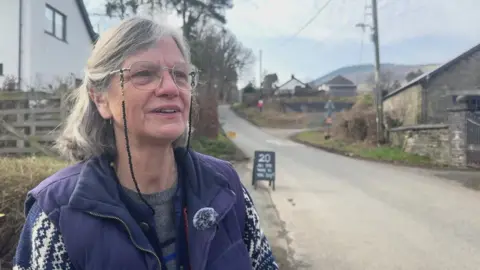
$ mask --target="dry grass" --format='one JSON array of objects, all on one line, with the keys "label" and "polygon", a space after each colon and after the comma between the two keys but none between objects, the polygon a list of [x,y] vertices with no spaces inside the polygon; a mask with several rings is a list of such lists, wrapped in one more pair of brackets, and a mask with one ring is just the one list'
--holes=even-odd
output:
[{"label": "dry grass", "polygon": [[0,260],[4,262],[10,262],[13,255],[24,220],[24,215],[23,210],[26,193],[47,177],[62,168],[68,165],[66,162],[46,157],[7,158],[0,158],[0,229]]},{"label": "dry grass", "polygon": [[283,113],[277,108],[265,105],[264,109],[261,113],[258,108],[254,107],[233,107],[234,111],[242,117],[248,120],[254,124],[261,127],[278,128],[306,128],[309,124],[311,120],[306,114],[300,113]]}]

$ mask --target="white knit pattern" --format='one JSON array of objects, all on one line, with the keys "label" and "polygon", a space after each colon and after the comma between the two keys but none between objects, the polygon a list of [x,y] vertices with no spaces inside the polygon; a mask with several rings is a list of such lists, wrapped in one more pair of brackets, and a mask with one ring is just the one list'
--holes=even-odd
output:
[{"label": "white knit pattern", "polygon": [[246,221],[245,228],[244,241],[247,247],[250,257],[252,261],[252,266],[254,270],[277,270],[278,266],[275,261],[269,244],[267,239],[263,231],[260,226],[259,217],[252,200],[247,191],[243,187],[243,195],[245,200],[246,210]]},{"label": "white knit pattern", "polygon": [[45,213],[41,212],[35,221],[32,227],[30,243],[31,246],[30,263],[29,267],[17,265],[13,266],[13,270],[67,270],[71,269],[71,265],[67,253],[61,234]]}]

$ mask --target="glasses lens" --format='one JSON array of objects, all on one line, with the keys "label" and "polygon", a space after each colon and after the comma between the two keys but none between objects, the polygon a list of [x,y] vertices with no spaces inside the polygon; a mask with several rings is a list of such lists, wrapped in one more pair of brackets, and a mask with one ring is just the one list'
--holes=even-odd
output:
[{"label": "glasses lens", "polygon": [[182,90],[191,90],[195,88],[197,84],[198,80],[198,74],[194,67],[191,65],[181,63],[183,64],[176,64],[173,69],[172,72],[172,76],[178,88]]},{"label": "glasses lens", "polygon": [[156,88],[160,85],[162,71],[160,67],[152,63],[148,62],[139,62],[132,64],[131,68],[129,73],[131,82],[137,89],[142,90],[151,90]]}]

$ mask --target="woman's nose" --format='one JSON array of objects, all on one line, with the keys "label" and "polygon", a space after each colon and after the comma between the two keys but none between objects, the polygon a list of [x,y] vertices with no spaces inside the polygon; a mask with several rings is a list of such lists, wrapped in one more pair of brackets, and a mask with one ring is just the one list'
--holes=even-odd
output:
[{"label": "woman's nose", "polygon": [[169,96],[177,96],[179,91],[179,90],[171,73],[170,71],[164,70],[162,75],[160,84],[159,85],[155,90],[155,94],[158,96],[166,95]]}]

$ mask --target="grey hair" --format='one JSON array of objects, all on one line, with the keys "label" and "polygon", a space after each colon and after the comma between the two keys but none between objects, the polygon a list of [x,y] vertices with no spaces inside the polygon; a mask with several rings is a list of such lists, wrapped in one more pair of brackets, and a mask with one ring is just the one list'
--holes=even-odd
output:
[{"label": "grey hair", "polygon": [[[112,77],[109,73],[120,68],[128,56],[153,47],[161,38],[168,36],[174,39],[184,57],[186,62],[191,62],[190,49],[180,30],[168,25],[156,22],[147,18],[133,17],[123,21],[116,27],[109,30],[101,35],[94,47],[86,66],[84,79],[80,87],[71,92],[68,97],[69,103],[73,106],[63,126],[63,131],[57,139],[54,147],[62,156],[72,161],[82,161],[105,153],[115,155],[117,151],[114,136],[113,126],[101,116],[95,104],[89,96],[89,88],[98,93],[104,93],[110,86]],[[184,146],[187,140],[189,125],[187,125],[185,132],[174,142],[173,146]]]}]

